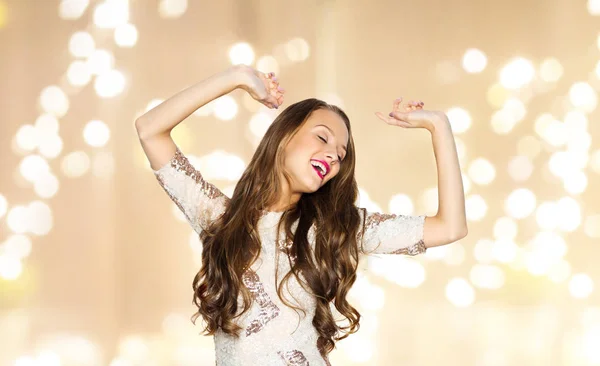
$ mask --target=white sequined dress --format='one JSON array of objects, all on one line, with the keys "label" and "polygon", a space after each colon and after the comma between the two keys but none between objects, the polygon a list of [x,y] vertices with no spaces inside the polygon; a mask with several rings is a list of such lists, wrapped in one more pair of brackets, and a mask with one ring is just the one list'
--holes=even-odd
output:
[{"label": "white sequined dress", "polygon": [[[283,293],[287,301],[304,309],[307,313],[298,312],[284,304],[277,295],[275,283],[275,268],[276,250],[281,251],[278,257],[278,282],[291,270],[286,254],[286,245],[276,242],[276,226],[280,217],[281,212],[268,212],[259,219],[258,226],[262,247],[260,257],[244,274],[243,281],[254,299],[251,309],[235,322],[244,329],[238,339],[218,330],[214,337],[217,366],[248,366],[252,365],[271,366],[293,365],[312,366],[330,365],[329,361],[320,355],[317,345],[318,334],[312,323],[316,305],[315,299],[303,289],[294,276],[290,277],[287,288],[289,295]],[[223,213],[229,198],[223,194],[213,185],[203,179],[199,171],[192,166],[178,147],[171,160],[158,170],[153,171],[161,186],[185,215],[191,226],[198,234],[209,223]],[[371,212],[361,209],[361,215],[367,215],[364,231],[360,254],[372,253],[416,255],[427,251],[422,238],[425,215],[409,216]],[[314,246],[314,225],[308,233],[309,242]]]}]

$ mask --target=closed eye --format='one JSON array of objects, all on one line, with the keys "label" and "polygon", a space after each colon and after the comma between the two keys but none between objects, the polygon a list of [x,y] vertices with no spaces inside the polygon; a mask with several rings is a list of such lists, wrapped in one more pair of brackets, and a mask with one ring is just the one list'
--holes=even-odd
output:
[{"label": "closed eye", "polygon": [[[321,136],[318,136],[319,140],[320,139],[325,143],[327,143],[327,140]],[[342,160],[341,156],[339,156],[338,154],[338,160],[341,164]]]}]

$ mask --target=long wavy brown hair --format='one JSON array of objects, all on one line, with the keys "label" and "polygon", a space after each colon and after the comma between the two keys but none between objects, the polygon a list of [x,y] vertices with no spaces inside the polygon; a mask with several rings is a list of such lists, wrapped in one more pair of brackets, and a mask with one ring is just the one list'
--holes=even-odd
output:
[{"label": "long wavy brown hair", "polygon": [[[279,177],[283,174],[289,181],[289,174],[283,170],[284,150],[287,144],[315,109],[326,109],[336,112],[344,121],[349,133],[346,156],[337,175],[331,179],[314,193],[303,193],[294,207],[283,212],[279,225],[285,228],[286,238],[293,242],[288,254],[296,258],[293,264],[290,259],[291,270],[283,278],[277,292],[283,303],[295,309],[299,309],[285,300],[280,290],[293,274],[299,283],[317,299],[316,312],[312,322],[319,334],[317,346],[324,357],[335,348],[335,341],[343,339],[359,329],[360,313],[347,302],[346,297],[355,280],[358,263],[357,234],[360,216],[355,205],[359,189],[355,179],[355,150],[348,116],[339,108],[317,99],[307,99],[289,106],[275,119],[262,139],[249,164],[241,177],[223,214],[201,233],[200,238],[203,244],[201,268],[193,280],[194,297],[193,302],[199,309],[192,317],[193,324],[201,315],[207,325],[202,332],[212,336],[219,327],[223,332],[239,337],[240,328],[233,320],[251,308],[252,296],[241,280],[243,273],[260,256],[261,244],[256,225],[264,211],[277,202],[281,192]],[[349,322],[347,326],[338,326],[330,308],[330,302]],[[314,258],[312,254],[307,235],[311,225],[315,225]],[[240,291],[243,298],[241,313],[237,301]],[[292,225],[297,219],[299,223],[292,234]]]}]

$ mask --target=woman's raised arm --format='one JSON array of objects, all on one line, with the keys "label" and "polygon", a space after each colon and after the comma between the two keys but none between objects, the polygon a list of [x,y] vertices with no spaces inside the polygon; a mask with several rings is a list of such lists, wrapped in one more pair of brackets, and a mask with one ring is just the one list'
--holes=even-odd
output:
[{"label": "woman's raised arm", "polygon": [[277,108],[283,101],[283,90],[279,88],[277,80],[272,73],[264,74],[248,66],[238,65],[212,76],[179,92],[136,119],[135,126],[143,149],[153,170],[157,170],[169,161],[175,152],[176,146],[170,135],[171,130],[199,108],[217,98],[239,88],[246,90],[255,99],[271,108]]}]

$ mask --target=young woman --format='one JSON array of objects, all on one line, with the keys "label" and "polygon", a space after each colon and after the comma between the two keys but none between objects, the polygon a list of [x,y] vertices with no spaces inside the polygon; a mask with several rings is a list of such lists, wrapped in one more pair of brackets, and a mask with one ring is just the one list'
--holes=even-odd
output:
[{"label": "young woman", "polygon": [[[136,126],[143,149],[160,184],[185,215],[203,243],[202,265],[193,282],[194,302],[198,309],[193,321],[200,317],[206,322],[205,333],[214,336],[217,365],[329,365],[328,354],[334,349],[335,342],[359,330],[360,313],[346,301],[346,297],[355,280],[359,256],[372,253],[416,255],[425,252],[427,248],[453,242],[467,235],[462,179],[455,146],[449,122],[443,113],[423,110],[423,103],[410,102],[401,110],[401,99],[396,100],[389,116],[377,113],[378,118],[391,125],[407,128],[425,128],[431,133],[438,171],[439,207],[437,215],[433,217],[400,215],[371,212],[356,206],[358,190],[355,178],[355,151],[349,119],[341,109],[316,99],[303,100],[284,109],[268,129],[230,198],[204,179],[170,138],[170,131],[198,108],[238,87],[245,90],[255,99],[270,108],[278,108],[283,103],[284,92],[274,74],[264,74],[246,66],[236,66],[183,90],[137,119]],[[336,324],[330,305],[350,322],[346,327]]]}]

